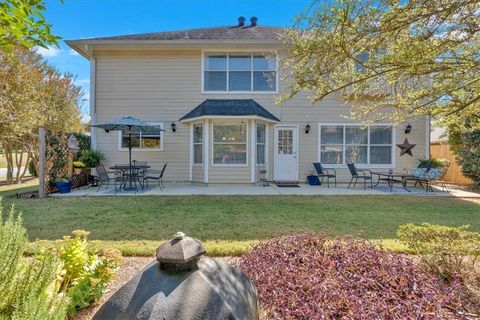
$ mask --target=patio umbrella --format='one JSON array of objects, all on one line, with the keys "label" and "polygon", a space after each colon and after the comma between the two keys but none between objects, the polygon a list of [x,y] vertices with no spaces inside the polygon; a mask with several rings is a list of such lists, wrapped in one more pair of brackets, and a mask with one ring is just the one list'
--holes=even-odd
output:
[{"label": "patio umbrella", "polygon": [[165,131],[158,126],[152,125],[139,119],[128,116],[129,117],[123,117],[119,119],[109,121],[99,122],[95,124],[91,125],[92,127],[103,128],[106,132],[120,130],[124,131],[128,130],[128,138],[129,160],[129,166],[132,167],[131,152],[132,154],[132,134],[136,133],[143,132],[150,129],[157,129],[161,131]]}]

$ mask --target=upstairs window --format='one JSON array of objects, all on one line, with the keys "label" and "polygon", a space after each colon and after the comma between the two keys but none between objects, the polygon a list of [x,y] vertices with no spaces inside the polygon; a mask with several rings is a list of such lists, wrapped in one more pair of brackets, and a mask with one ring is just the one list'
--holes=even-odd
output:
[{"label": "upstairs window", "polygon": [[205,92],[275,92],[277,88],[276,58],[260,53],[206,53],[204,59],[203,83]]}]

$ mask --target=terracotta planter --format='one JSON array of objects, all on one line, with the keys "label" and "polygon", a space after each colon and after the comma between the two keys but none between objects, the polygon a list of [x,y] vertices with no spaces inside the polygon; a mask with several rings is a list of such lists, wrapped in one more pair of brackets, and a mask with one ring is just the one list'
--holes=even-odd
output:
[{"label": "terracotta planter", "polygon": [[76,175],[80,175],[81,174],[83,169],[81,168],[74,168],[74,172]]}]

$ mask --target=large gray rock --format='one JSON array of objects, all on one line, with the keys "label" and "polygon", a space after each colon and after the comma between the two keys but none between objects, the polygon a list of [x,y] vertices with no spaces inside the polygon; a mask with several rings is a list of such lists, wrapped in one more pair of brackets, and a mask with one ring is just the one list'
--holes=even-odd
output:
[{"label": "large gray rock", "polygon": [[[182,253],[186,258],[184,262],[190,266],[189,270],[184,270],[180,267],[174,268],[164,268],[165,262],[154,261],[116,292],[99,310],[93,318],[97,320],[136,319],[156,319],[163,320],[180,319],[184,320],[225,319],[258,319],[258,303],[256,289],[251,280],[239,270],[224,262],[204,256],[202,246],[194,249],[201,253],[194,260],[191,254],[186,256]],[[182,244],[177,244],[180,238],[171,239],[167,252],[185,252],[171,246],[182,246],[188,242],[193,245],[192,238],[184,237],[186,241]],[[162,261],[162,256],[158,254],[162,245],[157,251],[157,259]],[[176,261],[170,254],[168,261]],[[196,261],[193,266],[190,261]],[[186,253],[192,251],[187,248]]]}]

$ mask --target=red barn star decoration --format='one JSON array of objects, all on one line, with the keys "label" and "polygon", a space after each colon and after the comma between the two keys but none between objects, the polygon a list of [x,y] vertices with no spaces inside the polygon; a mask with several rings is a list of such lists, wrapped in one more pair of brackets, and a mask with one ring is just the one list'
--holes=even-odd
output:
[{"label": "red barn star decoration", "polygon": [[417,144],[410,144],[407,138],[405,138],[404,142],[401,144],[397,144],[397,148],[398,146],[401,150],[400,155],[401,156],[405,154],[408,154],[413,157],[412,150],[416,145]]}]

